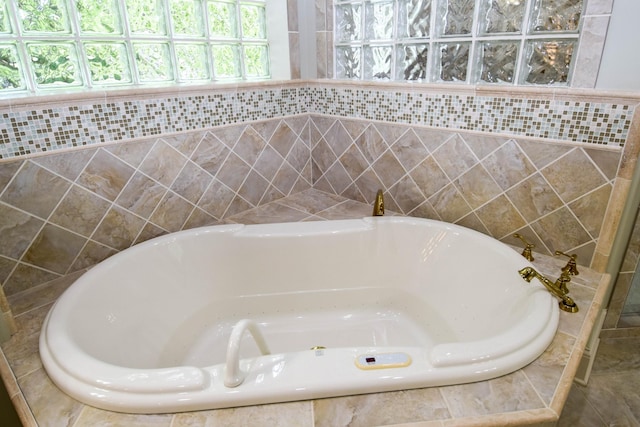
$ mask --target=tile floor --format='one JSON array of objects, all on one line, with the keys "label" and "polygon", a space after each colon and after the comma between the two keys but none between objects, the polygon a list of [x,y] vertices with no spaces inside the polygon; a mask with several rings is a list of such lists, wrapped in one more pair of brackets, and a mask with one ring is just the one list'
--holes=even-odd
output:
[{"label": "tile floor", "polygon": [[557,426],[597,427],[635,427],[640,426],[640,333],[635,336],[601,338],[596,358],[588,385],[584,386],[574,383]]}]

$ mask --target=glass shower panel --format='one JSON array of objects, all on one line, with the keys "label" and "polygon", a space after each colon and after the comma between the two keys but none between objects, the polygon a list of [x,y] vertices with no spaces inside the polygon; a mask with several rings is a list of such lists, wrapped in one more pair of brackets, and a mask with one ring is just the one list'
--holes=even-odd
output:
[{"label": "glass shower panel", "polygon": [[525,11],[526,1],[522,0],[493,0],[482,2],[482,9],[480,13],[480,34],[510,33],[521,34],[522,28]]},{"label": "glass shower panel", "polygon": [[364,66],[365,74],[363,78],[373,80],[389,80],[391,77],[392,46],[367,46],[364,50]]},{"label": "glass shower panel", "polygon": [[527,56],[529,59],[527,65],[527,73],[525,79],[525,83],[536,84],[545,84],[566,83],[568,79],[574,48],[576,42],[572,40],[537,40],[532,42],[527,42]]},{"label": "glass shower panel", "polygon": [[473,23],[475,0],[444,0],[439,11],[439,34],[447,36],[464,35],[471,34]]},{"label": "glass shower panel", "polygon": [[427,44],[420,44],[416,45],[404,45],[397,49],[397,71],[396,80],[409,80],[407,81],[424,80],[427,78],[427,68],[429,48]]},{"label": "glass shower panel", "polygon": [[535,0],[531,22],[531,31],[534,33],[557,32],[578,32],[580,18],[583,7],[583,0]]},{"label": "glass shower panel", "polygon": [[465,82],[467,79],[467,73],[468,69],[470,48],[471,44],[467,42],[461,43],[441,43],[438,48],[439,58],[438,62],[440,66],[439,75],[439,79],[442,81],[459,82]]},{"label": "glass shower panel", "polygon": [[431,6],[431,0],[402,0],[399,2],[398,15],[398,37],[403,38],[427,38],[430,36]]},{"label": "glass shower panel", "polygon": [[490,42],[481,42],[478,49],[479,55],[480,73],[479,81],[490,83],[513,83],[519,48],[519,42]]},{"label": "glass shower panel", "polygon": [[362,40],[363,36],[362,29],[362,6],[357,4],[336,5],[336,24],[337,22],[336,34],[338,42],[345,42],[357,40]]},{"label": "glass shower panel", "polygon": [[365,36],[367,40],[388,40],[393,38],[393,2],[387,2],[366,3],[365,30]]}]

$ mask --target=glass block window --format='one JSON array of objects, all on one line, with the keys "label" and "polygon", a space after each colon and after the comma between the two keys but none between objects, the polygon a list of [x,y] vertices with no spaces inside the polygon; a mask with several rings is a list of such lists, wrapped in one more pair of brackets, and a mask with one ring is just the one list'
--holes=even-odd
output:
[{"label": "glass block window", "polygon": [[270,77],[270,55],[266,24],[266,0],[0,0],[0,96],[45,93],[49,91],[179,83],[196,83],[250,79],[265,79]]},{"label": "glass block window", "polygon": [[579,39],[580,20],[585,0],[335,0],[335,74],[337,78],[346,79],[447,82],[480,84],[569,85],[573,62]]}]

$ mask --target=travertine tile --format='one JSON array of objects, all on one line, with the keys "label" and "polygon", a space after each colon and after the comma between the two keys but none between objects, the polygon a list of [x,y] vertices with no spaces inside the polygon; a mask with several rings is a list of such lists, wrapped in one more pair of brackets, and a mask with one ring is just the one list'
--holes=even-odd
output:
[{"label": "travertine tile", "polygon": [[589,381],[589,387],[584,390],[585,397],[593,406],[602,419],[607,421],[607,425],[633,426],[640,425],[640,396],[637,390],[637,386],[640,382],[640,372],[637,370],[630,372],[623,372],[604,376],[596,375],[592,375]]},{"label": "travertine tile", "polygon": [[140,166],[139,170],[155,180],[169,187],[187,161],[187,159],[176,150],[162,140],[158,140],[145,159]]},{"label": "travertine tile", "polygon": [[[180,231],[187,218],[188,218],[195,206],[173,192],[169,191],[165,195],[156,208],[149,220],[155,224],[170,232]],[[132,235],[135,228],[131,228]]]},{"label": "travertine tile", "polygon": [[73,185],[53,213],[49,220],[51,222],[88,237],[94,230],[106,212],[110,205],[110,203],[77,185]]},{"label": "travertine tile", "polygon": [[[421,204],[425,201],[425,197],[418,186],[412,179],[410,176],[407,175],[399,181],[396,185],[389,189],[388,193],[392,196],[399,208],[394,210],[407,214],[413,211]],[[387,199],[384,203],[388,204]]]},{"label": "travertine tile", "polygon": [[100,148],[96,154],[77,180],[77,183],[89,190],[111,201],[115,200],[118,195],[134,172],[134,169],[113,155]]},{"label": "travertine tile", "polygon": [[532,410],[545,407],[544,403],[540,400],[535,391],[522,372],[518,371],[495,379],[481,382],[445,387],[441,387],[440,390],[454,418],[470,417],[491,414],[497,414],[514,411]]},{"label": "travertine tile", "polygon": [[584,151],[598,167],[603,174],[610,180],[615,179],[620,164],[622,152],[619,150],[613,151],[584,148]]},{"label": "travertine tile", "polygon": [[481,164],[477,164],[459,177],[454,183],[457,188],[468,203],[474,209],[479,207],[500,194],[501,189]]},{"label": "travertine tile", "polygon": [[218,172],[216,178],[219,180],[232,190],[236,192],[250,171],[250,166],[246,164],[243,160],[234,153],[230,153],[224,164]]},{"label": "travertine tile", "polygon": [[2,243],[0,246],[0,254],[18,260],[29,246],[32,240],[43,226],[43,221],[3,203],[0,203],[0,232],[2,236]]},{"label": "travertine tile", "polygon": [[497,239],[501,239],[507,235],[512,233],[526,225],[526,221],[522,217],[513,204],[504,196],[500,196],[486,204],[477,210],[476,213],[480,219],[490,232],[490,235]]},{"label": "travertine tile", "polygon": [[394,185],[400,178],[406,174],[406,171],[394,155],[391,150],[387,150],[373,163],[372,168],[380,179],[384,186],[387,189]]},{"label": "travertine tile", "polygon": [[214,180],[205,192],[198,203],[198,207],[204,210],[204,211],[218,219],[222,218],[229,205],[233,200],[235,196],[235,192],[218,180]]},{"label": "travertine tile", "polygon": [[148,218],[152,213],[168,189],[158,182],[151,179],[140,172],[136,172],[122,192],[116,201],[116,204],[144,218]]},{"label": "travertine tile", "polygon": [[70,270],[74,271],[93,266],[118,252],[113,249],[100,244],[93,241],[89,240],[76,259]]},{"label": "travertine tile", "polygon": [[450,184],[430,198],[428,200],[441,218],[445,221],[450,222],[455,222],[471,212],[471,208],[453,184]]},{"label": "travertine tile", "polygon": [[444,171],[440,167],[432,156],[430,156],[409,173],[426,197],[429,198],[446,186],[450,182]]},{"label": "travertine tile", "polygon": [[255,171],[251,171],[246,178],[246,179],[238,191],[238,194],[254,206],[258,205],[269,185],[269,182],[267,181]]},{"label": "travertine tile", "polygon": [[509,198],[514,204],[527,221],[532,222],[562,206],[562,201],[543,177],[538,172],[510,189],[506,193]]},{"label": "travertine tile", "polygon": [[283,205],[275,204],[269,204],[261,207],[246,211],[239,214],[225,218],[226,220],[237,223],[244,224],[271,223],[288,222],[298,221],[308,216],[306,213],[291,208]]},{"label": "travertine tile", "polygon": [[568,209],[563,207],[531,224],[532,228],[545,243],[548,248],[553,251],[558,250],[565,252],[582,245],[591,240],[589,235],[581,224],[576,220],[574,215]]},{"label": "travertine tile", "polygon": [[42,368],[35,371],[23,377],[19,378],[19,384],[40,427],[56,427],[62,425],[74,425],[83,409],[84,405],[68,396],[59,390],[50,380]]},{"label": "travertine tile", "polygon": [[187,162],[182,170],[170,188],[182,197],[193,203],[197,203],[198,201],[213,179],[213,177],[193,162]]},{"label": "travertine tile", "polygon": [[[575,149],[543,169],[541,171],[547,180],[565,202],[570,202],[582,195],[604,184],[606,180],[602,174],[593,164],[583,151],[579,149]],[[577,181],[575,177],[581,177]]]},{"label": "travertine tile", "polygon": [[255,163],[258,157],[266,145],[265,140],[250,126],[248,126],[243,133],[234,147],[233,152],[241,158],[246,163],[251,166]]},{"label": "travertine tile", "polygon": [[406,170],[411,170],[425,159],[430,154],[414,131],[410,129],[410,130],[403,134],[391,147],[392,151]]},{"label": "travertine tile", "polygon": [[383,137],[374,125],[369,125],[362,133],[355,142],[358,147],[370,164],[374,162],[388,147],[388,146]]},{"label": "travertine tile", "polygon": [[119,413],[103,410],[89,406],[84,406],[77,419],[74,425],[75,427],[132,426],[167,427],[171,427],[173,414],[144,415]]},{"label": "travertine tile", "polygon": [[133,167],[137,168],[148,154],[152,148],[156,140],[156,138],[144,140],[134,141],[123,143],[113,144],[103,148],[108,151]]},{"label": "travertine tile", "polygon": [[144,224],[144,220],[118,207],[114,206],[107,213],[91,238],[116,250],[122,250],[130,246],[139,232],[142,228]]},{"label": "travertine tile", "polygon": [[18,264],[9,278],[4,283],[3,288],[6,295],[9,296],[28,289],[33,286],[59,278],[59,274],[54,273],[22,263],[18,263]]},{"label": "travertine tile", "polygon": [[47,224],[43,228],[23,257],[24,261],[33,265],[61,274],[66,273],[85,243],[87,239],[51,224]]},{"label": "travertine tile", "polygon": [[570,151],[573,148],[569,146],[547,143],[539,141],[533,141],[517,138],[518,144],[537,168],[539,169],[543,168],[563,155]]},{"label": "travertine tile", "polygon": [[213,176],[215,176],[227,157],[230,151],[229,147],[226,145],[210,132],[207,132],[190,158],[197,164]]},{"label": "travertine tile", "polygon": [[558,333],[550,345],[540,357],[530,364],[523,368],[523,371],[535,388],[545,404],[550,405],[560,379],[571,355],[571,351],[576,341],[574,337]]},{"label": "travertine tile", "polygon": [[279,427],[313,427],[312,403],[308,401],[294,402],[273,405],[265,405],[207,411],[194,412],[175,415],[171,427],[190,427],[194,426],[213,427],[217,426],[234,427],[244,427],[252,424]]},{"label": "travertine tile", "polygon": [[6,186],[14,176],[21,166],[23,161],[14,161],[12,162],[0,163],[0,195]]},{"label": "travertine tile", "polygon": [[483,160],[482,163],[494,179],[503,190],[507,190],[535,172],[535,167],[527,158],[514,140],[510,140]]},{"label": "travertine tile", "polygon": [[70,182],[27,160],[1,195],[0,201],[16,207],[41,218],[46,219],[51,213],[60,200],[71,185]]},{"label": "travertine tile", "polygon": [[429,388],[385,393],[332,398],[316,400],[313,403],[315,426],[319,427],[326,426],[336,427],[340,426],[359,427],[379,426],[404,423],[447,419],[451,417],[446,403],[436,388]]},{"label": "travertine tile", "polygon": [[271,181],[284,162],[284,158],[271,146],[266,146],[262,153],[261,153],[254,166],[254,169],[267,180]]},{"label": "travertine tile", "polygon": [[599,236],[612,190],[612,186],[607,183],[599,188],[577,199],[568,205],[571,211],[579,218],[580,222],[592,236]]},{"label": "travertine tile", "polygon": [[478,162],[475,156],[460,136],[456,134],[433,152],[433,156],[440,166],[450,179],[455,179],[468,170]]},{"label": "travertine tile", "polygon": [[283,120],[276,129],[271,138],[267,140],[270,145],[283,157],[286,157],[294,144],[296,143],[297,137],[296,133],[286,124]]},{"label": "travertine tile", "polygon": [[76,179],[95,153],[97,149],[82,149],[80,150],[72,151],[59,154],[55,154],[34,158],[33,162],[38,164],[72,181]]}]

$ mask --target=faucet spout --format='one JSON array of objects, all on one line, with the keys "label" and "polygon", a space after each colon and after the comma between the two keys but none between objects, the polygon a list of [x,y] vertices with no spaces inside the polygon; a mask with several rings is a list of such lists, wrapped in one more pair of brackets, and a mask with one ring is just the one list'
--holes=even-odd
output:
[{"label": "faucet spout", "polygon": [[525,267],[518,272],[525,281],[530,282],[533,278],[537,278],[546,288],[551,294],[560,299],[559,305],[562,310],[573,313],[578,312],[578,307],[574,300],[568,296],[566,291],[562,288],[561,284],[554,283],[538,272],[532,267]]},{"label": "faucet spout", "polygon": [[380,188],[377,192],[376,197],[374,203],[372,216],[383,216],[384,214],[384,203],[383,192]]}]

